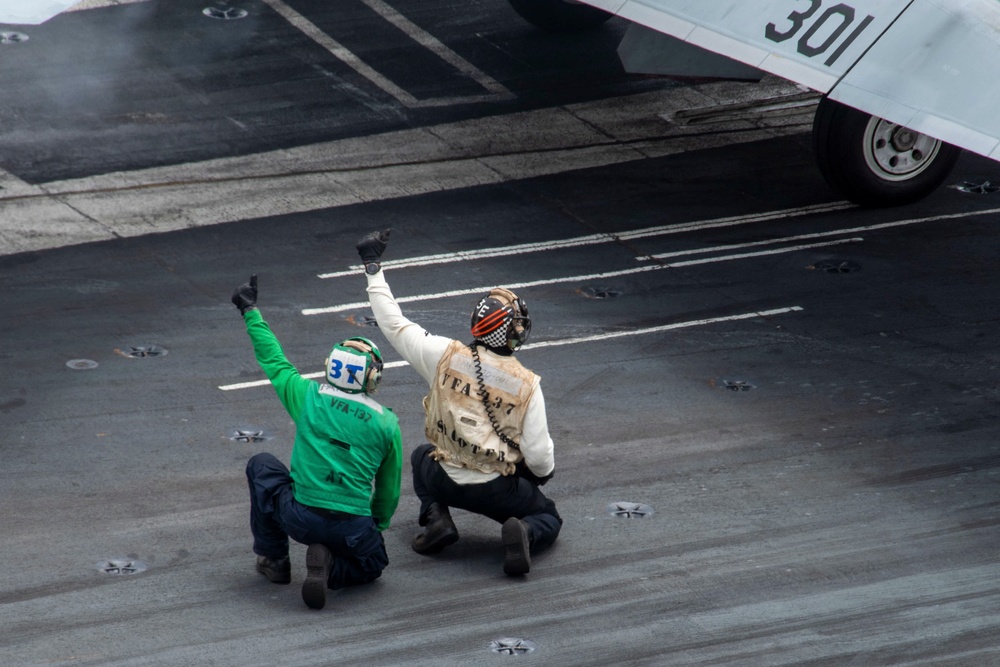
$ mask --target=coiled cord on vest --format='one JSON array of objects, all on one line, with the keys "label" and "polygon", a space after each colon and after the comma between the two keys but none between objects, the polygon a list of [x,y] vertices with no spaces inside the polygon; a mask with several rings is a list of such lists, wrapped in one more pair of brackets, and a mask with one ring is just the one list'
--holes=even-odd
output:
[{"label": "coiled cord on vest", "polygon": [[488,400],[482,368],[477,348],[477,344],[475,342],[469,345],[472,353],[478,385],[478,392],[491,423],[493,430],[503,443],[509,447],[518,450],[520,449],[520,445],[501,432],[498,421]]}]

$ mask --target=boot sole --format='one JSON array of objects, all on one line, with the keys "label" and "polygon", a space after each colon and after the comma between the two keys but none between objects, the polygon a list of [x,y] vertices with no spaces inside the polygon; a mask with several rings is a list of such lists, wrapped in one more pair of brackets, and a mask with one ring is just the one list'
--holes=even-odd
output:
[{"label": "boot sole", "polygon": [[513,517],[504,522],[501,533],[505,551],[505,556],[503,569],[506,575],[522,575],[530,572],[530,563],[529,542],[527,529],[519,519]]},{"label": "boot sole", "polygon": [[313,609],[321,609],[326,605],[327,591],[327,583],[329,574],[331,555],[329,551],[323,544],[313,544],[308,546],[306,557],[307,575],[302,587],[302,598],[306,605]]}]

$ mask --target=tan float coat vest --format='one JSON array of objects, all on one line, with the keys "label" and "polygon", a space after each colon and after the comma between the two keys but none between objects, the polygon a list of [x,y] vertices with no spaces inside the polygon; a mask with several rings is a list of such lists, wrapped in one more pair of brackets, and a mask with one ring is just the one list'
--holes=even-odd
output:
[{"label": "tan float coat vest", "polygon": [[[487,473],[513,474],[516,463],[523,458],[519,450],[505,444],[495,432],[479,394],[479,386],[471,350],[459,341],[453,341],[437,365],[435,382],[424,400],[426,437],[436,447],[431,457],[450,464]],[[513,357],[496,356],[479,351],[486,393],[501,432],[516,444],[520,442],[524,416],[529,400],[539,383],[540,378]]]}]

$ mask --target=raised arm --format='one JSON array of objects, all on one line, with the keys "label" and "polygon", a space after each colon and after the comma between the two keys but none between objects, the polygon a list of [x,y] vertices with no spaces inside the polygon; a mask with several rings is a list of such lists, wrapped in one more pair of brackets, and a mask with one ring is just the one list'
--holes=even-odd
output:
[{"label": "raised arm", "polygon": [[380,263],[389,235],[388,231],[371,233],[358,242],[357,249],[366,267],[367,289],[371,306],[379,328],[390,344],[414,369],[417,373],[429,383],[434,380],[437,363],[452,340],[445,337],[432,335],[404,316],[387,282]]}]

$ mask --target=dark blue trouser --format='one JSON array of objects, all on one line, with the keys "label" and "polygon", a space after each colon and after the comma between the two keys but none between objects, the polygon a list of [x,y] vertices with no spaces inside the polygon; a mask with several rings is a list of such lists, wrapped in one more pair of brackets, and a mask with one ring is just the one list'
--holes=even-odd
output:
[{"label": "dark blue trouser", "polygon": [[246,469],[251,501],[251,528],[254,538],[253,551],[258,555],[273,558],[287,557],[289,550],[289,537],[303,544],[321,543],[327,546],[333,557],[327,586],[332,589],[370,582],[379,577],[389,562],[382,535],[371,517],[344,515],[341,519],[324,515],[297,502],[293,495],[290,473],[286,466],[270,453],[260,453],[249,459]]},{"label": "dark blue trouser", "polygon": [[424,517],[433,502],[483,515],[501,523],[512,517],[520,518],[531,527],[531,547],[533,551],[542,549],[552,544],[559,534],[563,521],[556,510],[555,503],[544,495],[539,487],[516,475],[504,476],[482,484],[459,485],[450,478],[440,464],[428,455],[433,448],[429,443],[416,447],[411,456],[414,490],[421,502],[420,517]]}]

